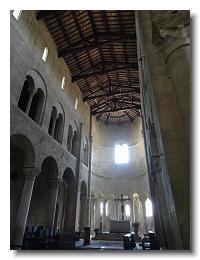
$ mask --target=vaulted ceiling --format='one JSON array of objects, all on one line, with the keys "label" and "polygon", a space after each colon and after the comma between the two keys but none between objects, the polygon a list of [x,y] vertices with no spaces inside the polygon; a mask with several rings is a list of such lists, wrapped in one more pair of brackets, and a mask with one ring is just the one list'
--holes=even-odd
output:
[{"label": "vaulted ceiling", "polygon": [[101,10],[95,11],[63,11],[38,11],[36,16],[37,20],[43,19],[57,46],[58,53],[58,57],[64,59],[72,75],[72,81],[77,83],[83,95],[83,101],[88,103],[91,109],[91,113],[98,119],[106,123],[117,123],[132,122],[136,117],[140,115],[140,94],[136,44],[135,17],[134,11],[105,11]]}]

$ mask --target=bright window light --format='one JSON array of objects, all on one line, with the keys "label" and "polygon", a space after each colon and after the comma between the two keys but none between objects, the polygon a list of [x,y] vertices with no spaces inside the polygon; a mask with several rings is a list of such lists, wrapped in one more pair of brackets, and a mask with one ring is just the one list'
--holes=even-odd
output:
[{"label": "bright window light", "polygon": [[128,145],[126,144],[121,145],[117,144],[119,145],[115,145],[115,163],[117,164],[121,164],[128,163],[129,161]]},{"label": "bright window light", "polygon": [[75,104],[75,110],[77,110],[78,106],[78,99],[76,97]]},{"label": "bright window light", "polygon": [[17,21],[18,20],[19,20],[20,17],[22,12],[21,10],[15,10],[13,11],[13,15]]},{"label": "bright window light", "polygon": [[48,53],[48,47],[45,47],[43,53],[42,59],[45,63],[47,61]]},{"label": "bright window light", "polygon": [[103,202],[101,202],[100,205],[100,214],[102,217],[103,213]]},{"label": "bright window light", "polygon": [[62,80],[61,88],[63,91],[65,84],[65,77],[63,77]]},{"label": "bright window light", "polygon": [[130,215],[130,205],[126,204],[125,207],[125,213],[126,217],[129,217]]},{"label": "bright window light", "polygon": [[108,202],[106,202],[105,211],[107,217],[108,215]]},{"label": "bright window light", "polygon": [[145,201],[146,215],[147,217],[151,217],[153,215],[152,210],[152,204],[150,199],[148,197],[146,201]]}]

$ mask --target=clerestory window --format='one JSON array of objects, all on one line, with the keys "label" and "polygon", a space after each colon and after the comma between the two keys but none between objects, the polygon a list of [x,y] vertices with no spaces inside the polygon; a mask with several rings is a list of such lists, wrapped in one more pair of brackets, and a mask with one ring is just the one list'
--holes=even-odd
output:
[{"label": "clerestory window", "polygon": [[115,146],[115,163],[118,164],[124,164],[129,162],[129,160],[128,145],[126,144],[121,144],[123,145],[118,144],[116,145]]}]

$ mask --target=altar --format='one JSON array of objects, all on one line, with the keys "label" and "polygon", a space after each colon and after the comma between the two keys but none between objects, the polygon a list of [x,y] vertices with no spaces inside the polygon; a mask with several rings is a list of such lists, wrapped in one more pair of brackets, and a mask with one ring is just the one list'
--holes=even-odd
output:
[{"label": "altar", "polygon": [[110,220],[110,233],[126,233],[130,232],[131,227],[130,224],[130,220]]}]

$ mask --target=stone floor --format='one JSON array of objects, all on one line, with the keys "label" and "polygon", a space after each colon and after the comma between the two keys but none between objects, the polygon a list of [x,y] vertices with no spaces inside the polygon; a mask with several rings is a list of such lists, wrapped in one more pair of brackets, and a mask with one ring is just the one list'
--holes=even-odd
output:
[{"label": "stone floor", "polygon": [[[115,241],[97,240],[91,240],[91,241],[90,245],[83,245],[83,241],[81,238],[79,242],[78,240],[76,243],[76,249],[79,250],[124,250],[123,246],[123,242],[121,241]],[[142,249],[139,245],[139,243],[136,243],[137,249],[138,250],[142,250]]]}]

